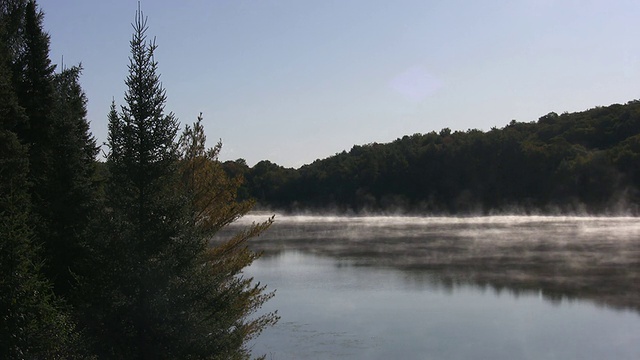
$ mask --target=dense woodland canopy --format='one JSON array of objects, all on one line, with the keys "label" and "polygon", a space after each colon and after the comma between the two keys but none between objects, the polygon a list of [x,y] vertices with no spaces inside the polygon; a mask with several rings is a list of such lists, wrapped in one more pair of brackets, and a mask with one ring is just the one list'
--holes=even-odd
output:
[{"label": "dense woodland canopy", "polygon": [[446,128],[438,132],[405,136],[387,144],[375,143],[354,147],[350,150],[296,169],[284,168],[265,160],[249,168],[243,160],[225,162],[227,173],[244,175],[247,181],[241,191],[244,196],[256,198],[262,206],[286,211],[407,212],[423,214],[483,214],[512,212],[529,213],[543,212],[560,213],[639,214],[640,206],[640,101],[631,101],[624,105],[617,104],[574,113],[550,113],[533,122],[512,121],[503,128],[487,131],[473,130],[453,132]]},{"label": "dense woodland canopy", "polygon": [[241,273],[258,255],[247,248],[246,241],[269,227],[272,220],[253,225],[221,244],[210,245],[213,234],[249,211],[254,203],[235,199],[240,179],[227,177],[217,157],[221,146],[208,150],[200,118],[178,136],[180,124],[173,114],[165,112],[166,93],[159,80],[158,65],[154,58],[156,43],[147,39],[147,21],[139,9],[134,20],[124,105],[117,107],[114,101],[109,116],[108,152],[105,164],[95,161],[98,149],[86,118],[86,97],[80,85],[81,65],[56,71],[49,58],[49,36],[42,27],[43,15],[34,0],[0,0],[0,359],[51,359],[94,358],[103,359],[247,359],[251,354],[245,343],[278,320],[274,312],[256,316],[255,311],[273,295]]}]

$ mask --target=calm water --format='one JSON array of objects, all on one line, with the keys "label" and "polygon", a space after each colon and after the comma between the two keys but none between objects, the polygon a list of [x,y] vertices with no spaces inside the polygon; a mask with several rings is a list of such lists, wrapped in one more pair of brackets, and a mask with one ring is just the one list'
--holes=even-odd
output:
[{"label": "calm water", "polygon": [[[362,217],[352,218],[300,216],[294,217],[279,216],[273,228],[251,244],[266,255],[245,272],[278,293],[265,307],[265,311],[278,310],[281,319],[278,325],[265,331],[252,345],[255,354],[265,354],[270,359],[640,359],[640,220],[633,218],[536,217],[427,218]],[[245,218],[244,222],[261,220],[258,215]]]}]

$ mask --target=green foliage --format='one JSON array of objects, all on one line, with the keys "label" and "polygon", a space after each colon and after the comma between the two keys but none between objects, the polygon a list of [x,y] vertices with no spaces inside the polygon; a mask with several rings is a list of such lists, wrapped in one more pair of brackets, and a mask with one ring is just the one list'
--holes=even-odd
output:
[{"label": "green foliage", "polygon": [[95,265],[100,270],[83,279],[82,287],[89,296],[81,308],[83,324],[95,341],[94,348],[99,356],[113,358],[146,358],[223,359],[246,358],[251,354],[244,344],[277,319],[274,313],[252,319],[248,318],[273,294],[264,293],[265,288],[242,277],[242,270],[258,256],[247,248],[246,241],[268,227],[270,222],[255,225],[220,246],[211,248],[208,241],[214,233],[248,212],[253,203],[235,201],[241,179],[228,178],[217,158],[221,145],[206,150],[204,132],[200,120],[192,126],[186,126],[180,141],[176,141],[178,122],[172,114],[165,114],[166,94],[160,83],[153,54],[157,45],[146,40],[146,20],[139,10],[134,23],[125,105],[118,111],[114,103],[109,114],[109,153],[107,159],[108,178],[104,189],[106,206],[102,221],[105,226],[98,240],[93,244]]},{"label": "green foliage", "polygon": [[31,229],[28,224],[29,216],[29,199],[26,189],[26,174],[28,161],[24,150],[13,133],[1,128],[0,133],[0,228],[0,294],[0,357],[5,359],[22,358],[36,358],[59,359],[75,357],[79,339],[74,331],[74,326],[68,314],[62,310],[61,304],[55,300],[49,284],[41,274],[41,265],[38,248],[34,243]]},{"label": "green foliage", "polygon": [[33,184],[32,196],[35,210],[40,208],[41,202],[46,202],[47,192],[46,186],[40,186],[46,181],[51,169],[52,145],[55,140],[52,133],[54,96],[53,81],[54,68],[49,59],[49,36],[44,32],[42,27],[43,15],[38,9],[34,1],[15,1],[12,12],[7,16],[22,26],[14,30],[20,35],[16,37],[22,41],[14,43],[15,51],[11,59],[11,68],[13,76],[13,84],[20,106],[24,109],[29,120],[16,130],[18,135],[23,142],[29,146],[30,172],[30,180]]},{"label": "green foliage", "polygon": [[[199,312],[199,332],[188,333],[192,342],[196,342],[204,358],[229,359],[249,358],[250,352],[244,347],[247,341],[256,337],[266,327],[275,324],[278,318],[274,313],[265,314],[253,319],[249,319],[274,293],[265,293],[265,287],[253,283],[252,279],[242,277],[242,270],[253,262],[259,255],[247,249],[247,241],[251,238],[257,236],[271,225],[273,219],[261,224],[254,224],[248,229],[236,235],[224,243],[210,247],[208,241],[216,232],[248,212],[254,206],[252,201],[236,201],[237,191],[242,181],[241,177],[229,178],[218,160],[221,143],[210,149],[205,148],[206,139],[200,116],[197,122],[190,126],[186,126],[180,139],[181,159],[180,169],[182,190],[188,200],[187,211],[194,235],[201,247],[198,251],[201,256],[196,263],[195,273],[202,277],[200,283],[192,290],[200,296],[194,298],[190,306],[192,310]],[[193,333],[200,334],[201,338],[194,337]],[[212,336],[204,334],[216,334]]]},{"label": "green foliage", "polygon": [[473,130],[452,132],[448,127],[439,132],[406,136],[390,143],[355,146],[350,150],[293,170],[262,162],[245,171],[248,181],[243,191],[256,198],[261,205],[290,211],[308,209],[353,212],[389,212],[404,211],[424,213],[484,213],[517,211],[532,212],[543,211],[609,213],[625,211],[637,212],[640,206],[637,137],[640,132],[640,103],[636,101],[623,105],[613,105],[571,114],[549,113],[534,123],[511,122],[502,129],[495,128],[487,132]]},{"label": "green foliage", "polygon": [[209,241],[213,234],[250,210],[254,202],[236,200],[243,174],[229,177],[217,158],[221,144],[208,150],[200,119],[176,141],[179,124],[172,113],[165,114],[166,93],[159,80],[154,54],[157,45],[146,40],[146,20],[139,10],[134,23],[125,105],[118,110],[114,103],[109,114],[109,152],[106,164],[95,162],[97,148],[86,118],[86,98],[79,83],[81,65],[55,73],[49,58],[49,37],[42,29],[43,16],[33,0],[8,0],[0,2],[0,240],[0,358],[91,358],[90,353],[102,358],[245,359],[251,354],[244,344],[277,320],[276,314],[254,315],[255,311],[272,296],[264,287],[242,276],[242,270],[259,256],[247,249],[247,240],[267,229],[273,220],[252,226],[223,244],[211,247]]},{"label": "green foliage", "polygon": [[40,219],[47,219],[47,227],[41,237],[44,244],[44,254],[48,260],[45,267],[46,274],[53,281],[55,292],[67,298],[76,284],[76,277],[84,271],[83,266],[88,266],[87,242],[92,236],[89,231],[92,214],[96,207],[95,198],[96,187],[93,181],[97,148],[94,138],[90,134],[88,121],[86,119],[86,98],[79,84],[81,66],[66,69],[54,75],[53,80],[55,106],[52,111],[52,124],[50,131],[54,141],[49,150],[51,154],[50,173],[41,186],[49,195],[41,201],[44,208],[39,211]]},{"label": "green foliage", "polygon": [[14,130],[27,122],[24,109],[20,107],[11,83],[9,66],[11,57],[6,44],[7,34],[5,24],[7,13],[3,11],[0,24],[0,359],[34,359],[38,358],[57,359],[80,358],[80,340],[69,315],[54,296],[48,281],[41,274],[42,263],[38,247],[34,241],[33,231],[30,225],[30,201],[28,181],[29,160],[26,147],[19,142]]},{"label": "green foliage", "polygon": [[82,256],[81,251],[83,239],[86,235],[93,191],[90,181],[97,149],[86,119],[86,99],[79,84],[80,67],[74,67],[55,74],[49,58],[49,37],[42,28],[43,15],[34,1],[16,1],[3,2],[3,18],[8,29],[5,38],[8,44],[8,61],[11,72],[12,86],[16,93],[18,102],[26,116],[14,128],[21,142],[28,146],[29,166],[28,178],[30,194],[33,204],[30,220],[37,241],[43,245],[43,254],[46,259],[44,270],[47,277],[53,281],[57,294],[67,296],[74,283],[73,272],[78,271],[77,263]]},{"label": "green foliage", "polygon": [[86,286],[95,297],[90,300],[84,316],[93,320],[85,324],[99,341],[96,345],[99,353],[111,357],[137,358],[167,356],[177,356],[179,352],[171,336],[189,330],[180,325],[181,312],[187,310],[172,304],[174,285],[182,283],[182,269],[189,268],[190,259],[188,237],[185,233],[180,198],[176,193],[178,152],[174,142],[178,125],[174,116],[164,114],[165,95],[156,73],[157,65],[153,58],[155,44],[146,42],[146,20],[138,11],[134,25],[134,33],[131,43],[131,54],[125,99],[126,104],[119,113],[113,103],[109,116],[109,151],[107,163],[110,176],[107,181],[104,237],[97,246],[99,266],[104,271],[87,280]]}]

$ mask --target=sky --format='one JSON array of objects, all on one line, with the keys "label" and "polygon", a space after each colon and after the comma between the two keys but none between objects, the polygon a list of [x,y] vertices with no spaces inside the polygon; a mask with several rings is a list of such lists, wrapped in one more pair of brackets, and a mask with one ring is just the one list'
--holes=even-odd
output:
[{"label": "sky", "polygon": [[[436,131],[446,127],[457,130],[502,128],[512,120],[531,122],[550,112],[572,112],[640,99],[640,0],[622,0],[385,0],[142,0],[141,9],[148,18],[148,35],[157,42],[156,58],[168,99],[165,110],[173,112],[183,124],[191,124],[202,111],[209,147],[222,140],[221,160],[245,159],[250,166],[264,160],[295,168],[363,144],[389,142],[406,135]],[[70,66],[82,63],[84,70],[80,81],[88,98],[88,119],[99,144],[107,141],[107,116],[112,99],[122,106],[136,1],[39,0],[38,4],[45,14],[44,27],[51,37],[52,63]]]}]

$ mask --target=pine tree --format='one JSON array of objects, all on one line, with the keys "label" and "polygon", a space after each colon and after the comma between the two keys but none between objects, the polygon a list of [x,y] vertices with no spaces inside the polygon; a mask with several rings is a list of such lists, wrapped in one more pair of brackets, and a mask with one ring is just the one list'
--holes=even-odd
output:
[{"label": "pine tree", "polygon": [[56,74],[49,58],[49,35],[42,29],[43,13],[39,10],[35,1],[14,0],[3,2],[2,8],[6,26],[11,33],[6,33],[12,76],[12,85],[16,92],[19,104],[25,111],[26,121],[21,122],[15,129],[21,142],[27,145],[30,165],[28,178],[33,206],[30,219],[36,241],[42,245],[45,264],[44,270],[46,277],[52,280],[57,294],[68,297],[86,256],[88,229],[95,190],[91,181],[97,149],[86,119],[86,98],[79,84],[80,66],[70,68]]},{"label": "pine tree", "polygon": [[[188,128],[180,144],[176,140],[178,122],[172,113],[165,113],[166,94],[160,82],[154,55],[157,46],[146,38],[146,19],[138,9],[134,23],[125,104],[119,111],[113,102],[109,114],[109,153],[107,159],[110,177],[106,189],[105,229],[95,265],[103,270],[85,282],[87,291],[93,298],[84,310],[87,328],[95,338],[97,352],[105,357],[124,358],[165,358],[222,359],[245,358],[249,355],[244,343],[277,319],[273,313],[250,321],[248,317],[273,294],[263,294],[264,288],[241,277],[241,270],[257,256],[246,249],[245,240],[267,228],[270,223],[256,225],[221,247],[210,250],[208,242],[211,234],[248,211],[251,203],[235,203],[235,180],[226,179],[216,158],[217,150],[205,151],[203,131],[198,121],[195,132]],[[186,183],[187,178],[195,181]]]},{"label": "pine tree", "polygon": [[42,275],[38,248],[33,239],[32,229],[29,225],[30,210],[27,190],[27,153],[14,133],[0,128],[0,207],[0,358],[6,359],[21,358],[35,358],[60,359],[74,357],[78,349],[79,338],[75,332],[72,320],[56,299],[48,282]]},{"label": "pine tree", "polygon": [[173,339],[182,328],[166,328],[171,318],[178,310],[173,309],[170,296],[172,284],[180,279],[179,263],[189,261],[183,245],[181,197],[176,194],[178,152],[175,143],[178,126],[177,120],[171,113],[165,114],[166,93],[160,82],[154,55],[156,44],[146,40],[146,20],[138,10],[134,24],[134,33],[130,43],[131,53],[124,105],[119,113],[113,103],[109,116],[109,152],[107,161],[110,177],[106,188],[108,228],[105,232],[101,255],[104,272],[89,284],[97,287],[93,293],[97,295],[87,312],[96,314],[93,324],[89,325],[101,341],[100,353],[115,357],[145,358],[179,357]]},{"label": "pine tree", "polygon": [[56,140],[52,145],[51,171],[46,184],[50,192],[47,201],[52,212],[46,215],[49,220],[50,225],[44,241],[47,273],[54,283],[56,292],[66,297],[72,297],[71,292],[76,285],[76,279],[91,266],[89,251],[92,235],[89,228],[96,206],[95,195],[96,187],[93,181],[97,148],[95,140],[91,134],[86,116],[86,97],[79,83],[82,66],[74,66],[54,75],[53,81],[55,105],[53,111],[52,137]]},{"label": "pine tree", "polygon": [[[249,317],[275,294],[265,292],[266,288],[254,283],[252,278],[242,278],[242,270],[260,256],[248,248],[247,243],[250,238],[257,236],[272,224],[273,218],[261,224],[254,224],[245,231],[237,234],[226,242],[214,247],[209,247],[208,240],[219,230],[246,214],[254,205],[253,201],[237,201],[237,193],[243,178],[229,178],[224,171],[218,157],[222,145],[220,141],[214,148],[207,149],[201,115],[193,126],[186,126],[180,139],[181,161],[180,169],[182,190],[188,200],[188,217],[196,244],[200,244],[201,259],[197,262],[203,281],[197,284],[196,289],[201,295],[192,302],[194,318],[200,319],[201,335],[212,333],[216,336],[203,336],[190,340],[196,343],[204,354],[211,354],[210,358],[223,359],[241,359],[250,357],[250,352],[244,347],[247,341],[259,335],[264,328],[275,324],[278,320],[277,313],[269,313],[253,319]],[[202,288],[209,290],[202,294]]]},{"label": "pine tree", "polygon": [[64,311],[52,293],[50,285],[41,273],[41,263],[38,246],[34,242],[33,233],[30,223],[30,199],[28,191],[28,154],[15,133],[15,129],[27,122],[24,109],[20,107],[11,85],[9,67],[9,52],[5,44],[6,34],[4,12],[0,22],[0,358],[6,359],[43,358],[58,359],[79,357],[79,339],[69,315]]},{"label": "pine tree", "polygon": [[[38,9],[35,1],[28,1],[23,5],[24,1],[16,1],[9,18],[19,27],[13,29],[16,33],[14,44],[15,51],[12,61],[13,84],[20,106],[25,109],[25,114],[29,120],[16,130],[21,141],[29,147],[29,158],[30,162],[29,179],[32,183],[32,199],[36,210],[50,211],[46,200],[49,194],[46,183],[52,167],[51,158],[53,140],[52,133],[54,100],[53,77],[55,66],[51,64],[49,57],[49,37],[42,28],[43,14]],[[42,234],[46,233],[46,224],[37,230]],[[43,216],[38,223],[48,223],[47,217]]]}]

